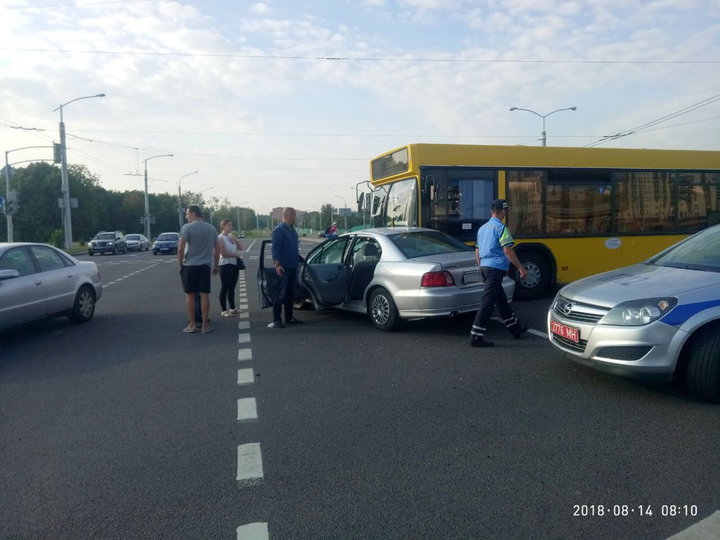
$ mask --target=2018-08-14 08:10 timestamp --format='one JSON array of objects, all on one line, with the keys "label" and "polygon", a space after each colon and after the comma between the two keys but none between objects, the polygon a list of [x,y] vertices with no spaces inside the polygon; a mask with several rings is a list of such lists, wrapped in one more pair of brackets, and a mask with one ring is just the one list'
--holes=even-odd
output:
[{"label": "2018-08-14 08:10 timestamp", "polygon": [[575,504],[573,507],[573,517],[624,517],[637,516],[685,517],[689,516],[694,517],[698,515],[698,506],[693,504],[691,505],[686,504],[682,505],[666,504],[654,506],[650,504],[644,505],[640,504],[638,505],[616,504],[612,505],[594,504]]}]

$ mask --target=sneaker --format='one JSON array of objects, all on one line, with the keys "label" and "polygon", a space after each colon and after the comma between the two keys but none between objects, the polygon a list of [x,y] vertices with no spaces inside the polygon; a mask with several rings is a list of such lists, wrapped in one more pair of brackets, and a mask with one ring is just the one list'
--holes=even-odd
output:
[{"label": "sneaker", "polygon": [[234,314],[233,310],[225,310],[227,311],[222,311],[221,316],[224,317],[231,317],[235,316],[235,312]]},{"label": "sneaker", "polygon": [[184,333],[194,333],[197,331],[195,326],[191,325],[189,325],[181,331]]},{"label": "sneaker", "polygon": [[288,325],[293,325],[302,324],[302,321],[299,320],[293,317],[293,318],[290,319],[285,321],[285,324]]},{"label": "sneaker", "polygon": [[475,338],[471,339],[471,346],[474,347],[480,347],[485,348],[494,346],[494,342],[490,342],[481,337],[479,338]]},{"label": "sneaker", "polygon": [[281,321],[273,321],[266,326],[269,328],[276,328],[280,329],[284,327]]},{"label": "sneaker", "polygon": [[210,333],[213,332],[214,329],[211,327],[206,327],[202,329],[201,333],[204,334]]}]

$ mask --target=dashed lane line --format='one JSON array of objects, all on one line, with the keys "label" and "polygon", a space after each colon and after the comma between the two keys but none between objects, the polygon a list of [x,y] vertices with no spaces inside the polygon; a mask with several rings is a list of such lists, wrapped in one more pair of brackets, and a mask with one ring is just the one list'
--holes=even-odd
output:
[{"label": "dashed lane line", "polygon": [[237,540],[265,540],[269,539],[268,527],[268,523],[252,523],[237,528]]},{"label": "dashed lane line", "polygon": [[249,443],[238,446],[237,477],[237,481],[244,485],[256,485],[262,482],[263,478],[263,472],[261,452],[259,443]]},{"label": "dashed lane line", "polygon": [[237,417],[238,421],[242,422],[251,421],[257,420],[257,407],[255,398],[251,397],[249,398],[243,398],[238,400],[238,413]]}]

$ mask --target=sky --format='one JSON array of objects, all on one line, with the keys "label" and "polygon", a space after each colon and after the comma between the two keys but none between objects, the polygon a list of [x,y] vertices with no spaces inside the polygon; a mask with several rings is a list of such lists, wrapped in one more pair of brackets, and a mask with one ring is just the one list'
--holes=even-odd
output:
[{"label": "sky", "polygon": [[720,3],[715,0],[592,0],[269,0],[262,2],[235,0],[3,0],[0,4],[0,145],[10,164],[52,158],[51,148],[18,149],[59,143],[60,104],[67,134],[68,163],[85,165],[107,190],[143,190],[146,165],[149,193],[195,192],[264,213],[285,205],[312,212],[325,205],[354,207],[356,186],[368,179],[370,159],[408,143],[540,145],[544,114],[548,145],[720,150]]}]

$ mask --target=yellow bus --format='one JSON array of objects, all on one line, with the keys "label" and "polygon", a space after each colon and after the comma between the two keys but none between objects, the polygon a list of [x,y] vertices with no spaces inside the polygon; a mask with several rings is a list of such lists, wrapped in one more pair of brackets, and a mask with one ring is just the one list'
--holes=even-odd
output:
[{"label": "yellow bus", "polygon": [[369,206],[371,226],[422,226],[441,230],[473,246],[478,228],[489,219],[491,200],[504,197],[510,203],[507,223],[516,241],[515,249],[529,276],[517,284],[516,299],[531,299],[547,295],[555,284],[564,284],[589,275],[641,261],[686,236],[720,221],[720,151],[504,146],[434,144],[409,144],[373,159],[370,164],[372,195],[365,200]]}]

